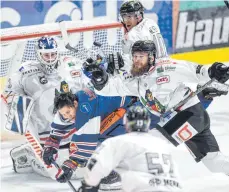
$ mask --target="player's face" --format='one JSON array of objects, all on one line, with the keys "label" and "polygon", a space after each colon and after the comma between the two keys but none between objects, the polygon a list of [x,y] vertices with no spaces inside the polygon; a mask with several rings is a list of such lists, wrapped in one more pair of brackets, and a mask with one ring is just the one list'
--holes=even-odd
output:
[{"label": "player's face", "polygon": [[123,14],[122,17],[123,22],[126,26],[127,30],[129,31],[138,24],[138,18],[137,18],[135,13],[126,13],[128,14]]},{"label": "player's face", "polygon": [[133,63],[131,71],[131,74],[134,76],[140,76],[147,72],[148,68],[148,53],[146,52],[135,52],[132,56]]},{"label": "player's face", "polygon": [[57,57],[57,52],[52,52],[50,53],[41,53],[41,55],[42,59],[48,63],[51,63],[55,61]]},{"label": "player's face", "polygon": [[75,121],[76,117],[76,111],[78,106],[78,102],[76,101],[74,101],[74,107],[69,106],[65,106],[58,110],[58,111],[64,119],[66,119],[70,121]]}]

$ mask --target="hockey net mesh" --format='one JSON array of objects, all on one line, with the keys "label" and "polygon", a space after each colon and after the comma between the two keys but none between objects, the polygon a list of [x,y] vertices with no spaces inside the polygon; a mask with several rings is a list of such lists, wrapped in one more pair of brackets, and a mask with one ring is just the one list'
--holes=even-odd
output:
[{"label": "hockey net mesh", "polygon": [[1,54],[0,77],[2,78],[8,77],[11,73],[19,69],[21,63],[30,60],[37,60],[35,50],[35,44],[38,38],[45,35],[52,36],[57,40],[60,53],[61,56],[69,55],[74,56],[82,60],[86,59],[89,56],[94,56],[99,52],[99,47],[93,45],[93,42],[97,42],[101,44],[101,50],[106,54],[113,52],[121,52],[121,40],[123,36],[122,25],[116,22],[102,21],[96,24],[89,21],[65,21],[65,27],[68,34],[70,45],[78,50],[77,53],[67,50],[65,47],[64,41],[62,37],[59,23],[46,24],[30,26],[9,28],[5,29],[1,29]]}]

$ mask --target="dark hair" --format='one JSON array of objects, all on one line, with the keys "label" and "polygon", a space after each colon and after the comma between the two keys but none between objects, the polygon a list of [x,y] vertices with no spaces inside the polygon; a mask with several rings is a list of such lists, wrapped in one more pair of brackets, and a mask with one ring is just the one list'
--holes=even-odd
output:
[{"label": "dark hair", "polygon": [[57,111],[65,106],[72,107],[74,107],[74,101],[77,101],[78,103],[78,99],[77,96],[71,93],[72,92],[69,92],[65,93],[61,93],[55,96],[54,101],[54,109],[53,113],[55,114]]}]

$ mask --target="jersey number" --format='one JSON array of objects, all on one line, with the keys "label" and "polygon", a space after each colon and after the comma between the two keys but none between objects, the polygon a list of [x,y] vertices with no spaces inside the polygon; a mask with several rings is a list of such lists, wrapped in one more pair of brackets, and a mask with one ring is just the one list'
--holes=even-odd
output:
[{"label": "jersey number", "polygon": [[[166,154],[162,154],[162,156],[160,157],[161,154],[155,153],[146,153],[146,158],[148,166],[148,169],[150,173],[155,174],[166,174],[164,173],[168,172],[163,169],[167,166],[169,166],[169,172],[170,176],[174,176],[174,165],[172,160],[171,155]],[[160,158],[161,159],[163,160],[161,162]]]}]

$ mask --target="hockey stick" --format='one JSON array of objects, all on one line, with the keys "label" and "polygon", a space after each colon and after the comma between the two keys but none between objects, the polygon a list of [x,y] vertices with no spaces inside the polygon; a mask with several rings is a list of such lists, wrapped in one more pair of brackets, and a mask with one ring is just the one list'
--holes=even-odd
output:
[{"label": "hockey stick", "polygon": [[[67,180],[66,176],[64,175],[65,178],[69,186],[72,190],[74,192],[78,192],[75,188],[71,182],[72,181]],[[56,163],[54,159],[50,160],[52,161],[52,163],[58,170],[61,169],[59,165]]]},{"label": "hockey stick", "polygon": [[161,118],[162,122],[164,118],[165,117],[169,115],[177,109],[183,105],[192,98],[194,97],[206,88],[212,83],[217,80],[214,79],[216,78],[213,78],[210,80],[202,86],[198,88],[195,92],[191,93],[188,97],[181,101],[179,103],[172,107],[168,109],[162,114],[160,118]]}]

